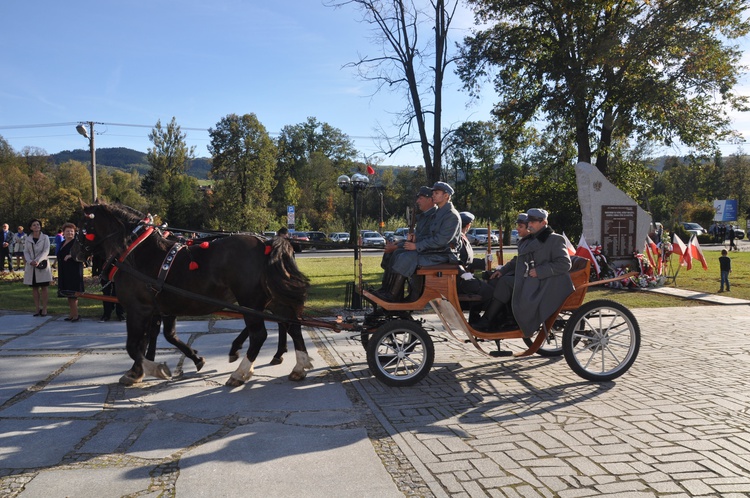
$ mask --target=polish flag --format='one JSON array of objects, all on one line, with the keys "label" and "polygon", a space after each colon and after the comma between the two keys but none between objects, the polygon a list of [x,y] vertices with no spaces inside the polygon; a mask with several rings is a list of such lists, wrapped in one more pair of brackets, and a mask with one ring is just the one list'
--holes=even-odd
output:
[{"label": "polish flag", "polygon": [[652,265],[656,270],[659,275],[661,272],[661,262],[660,251],[656,243],[647,235],[647,244],[650,250],[649,258],[652,263]]},{"label": "polish flag", "polygon": [[590,260],[593,266],[596,270],[596,274],[599,275],[601,271],[599,266],[590,248],[585,239],[584,235],[582,234],[575,254]]},{"label": "polish flag", "polygon": [[688,270],[692,269],[692,258],[686,246],[682,240],[675,234],[673,234],[673,251],[679,255],[679,264],[682,266],[686,266]]},{"label": "polish flag", "polygon": [[564,238],[566,245],[566,249],[570,257],[571,256],[576,255],[576,248],[572,244],[563,231],[562,235]]},{"label": "polish flag", "polygon": [[704,256],[696,235],[693,235],[689,242],[689,251],[693,259],[700,261],[702,265],[704,270],[708,270],[708,266]]}]

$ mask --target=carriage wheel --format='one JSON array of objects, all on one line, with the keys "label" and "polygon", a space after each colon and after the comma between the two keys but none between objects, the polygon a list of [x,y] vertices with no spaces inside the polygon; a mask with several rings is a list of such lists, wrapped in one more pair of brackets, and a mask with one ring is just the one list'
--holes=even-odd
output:
[{"label": "carriage wheel", "polygon": [[434,361],[434,346],[431,337],[418,322],[405,320],[393,320],[382,325],[369,339],[367,349],[367,358],[370,371],[382,382],[387,385],[397,387],[411,386],[417,383],[427,375]]},{"label": "carriage wheel", "polygon": [[573,371],[584,379],[600,382],[610,381],[624,374],[636,359],[640,345],[640,329],[635,317],[625,306],[611,300],[595,300],[584,304],[572,314],[565,327],[562,344],[566,361]]},{"label": "carriage wheel", "polygon": [[[566,322],[573,313],[569,311],[562,311],[555,321],[544,342],[541,347],[537,350],[537,354],[546,357],[556,357],[563,354],[562,340]],[[523,341],[530,348],[533,344],[539,332],[539,330],[529,338],[524,338]]]}]

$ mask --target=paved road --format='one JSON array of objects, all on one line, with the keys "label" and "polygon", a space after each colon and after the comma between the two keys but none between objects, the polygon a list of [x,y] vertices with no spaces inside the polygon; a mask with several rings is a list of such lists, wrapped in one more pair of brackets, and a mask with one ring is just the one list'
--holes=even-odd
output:
[{"label": "paved road", "polygon": [[266,346],[254,379],[243,388],[229,389],[222,385],[232,368],[225,360],[229,342],[240,327],[236,320],[181,322],[178,331],[206,356],[209,364],[198,374],[163,342],[158,353],[176,375],[172,381],[153,380],[135,388],[120,388],[116,379],[131,365],[123,350],[123,323],[63,322],[62,317],[42,319],[19,314],[0,314],[0,497],[219,496],[527,496],[749,496],[750,492],[750,349],[745,338],[750,324],[750,307],[743,305],[637,310],[643,340],[638,360],[626,376],[601,386],[576,377],[562,358],[493,359],[442,333],[436,315],[424,315],[428,326],[435,327],[436,361],[431,374],[416,387],[397,389],[384,386],[369,374],[363,348],[354,334],[306,328],[315,368],[304,382],[295,385],[286,380],[292,355],[280,366],[267,366],[276,344]]}]

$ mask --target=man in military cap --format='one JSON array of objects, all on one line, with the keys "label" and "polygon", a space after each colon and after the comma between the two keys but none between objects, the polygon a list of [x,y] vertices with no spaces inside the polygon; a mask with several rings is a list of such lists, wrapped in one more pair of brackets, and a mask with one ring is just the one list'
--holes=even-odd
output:
[{"label": "man in military cap", "polygon": [[548,225],[548,212],[540,208],[534,208],[527,211],[528,235],[519,242],[513,278],[498,278],[493,295],[493,299],[482,318],[482,323],[474,326],[485,330],[493,328],[498,314],[510,303],[515,320],[525,336],[530,337],[537,331],[542,322],[552,315],[574,290],[570,276],[571,262],[564,238],[553,231]]},{"label": "man in military cap", "polygon": [[384,287],[374,293],[385,301],[395,302],[402,299],[404,284],[407,278],[414,274],[418,266],[425,266],[457,261],[457,254],[461,244],[461,223],[459,214],[450,201],[451,197],[454,192],[453,188],[445,182],[436,182],[432,187],[432,199],[435,203],[436,209],[429,222],[417,230],[414,241],[405,240],[403,244],[403,250],[395,252],[391,258],[391,268],[392,277],[388,283],[384,282]]},{"label": "man in military cap", "polygon": [[416,205],[420,212],[416,217],[415,227],[409,227],[414,229],[412,234],[410,232],[404,240],[397,242],[388,242],[384,249],[384,253],[381,263],[381,268],[385,269],[381,288],[374,292],[377,296],[390,290],[393,285],[394,274],[391,270],[393,259],[397,254],[404,251],[403,246],[406,241],[413,241],[422,234],[427,234],[431,222],[437,209],[432,198],[432,188],[425,186],[421,186],[417,194]]}]

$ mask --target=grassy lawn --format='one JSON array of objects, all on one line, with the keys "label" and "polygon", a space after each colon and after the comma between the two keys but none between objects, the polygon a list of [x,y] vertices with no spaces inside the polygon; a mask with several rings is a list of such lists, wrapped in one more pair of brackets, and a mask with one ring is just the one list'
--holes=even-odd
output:
[{"label": "grassy lawn", "polygon": [[[346,283],[352,281],[354,266],[352,257],[333,257],[329,258],[298,258],[298,265],[312,280],[307,310],[308,314],[323,316],[331,314],[331,310],[340,309],[344,304]],[[619,302],[630,308],[699,306],[703,303],[646,292],[615,290],[602,287],[594,287],[587,292],[586,301],[594,299],[611,299]],[[710,269],[705,271],[699,266],[689,271],[681,269],[676,280],[678,288],[716,294],[719,288],[719,251],[704,251]],[[30,288],[22,284],[22,273],[10,274],[0,274],[0,310],[34,312],[34,306]],[[750,300],[750,252],[731,253],[733,272],[730,276],[732,291],[725,295]],[[366,255],[362,257],[363,281],[378,286],[382,275],[379,255]],[[67,299],[56,297],[56,285],[49,288],[49,313],[68,315]],[[80,316],[94,318],[101,315],[102,303],[95,300],[79,299]],[[86,291],[94,294],[100,294],[98,280],[87,276]]]}]

